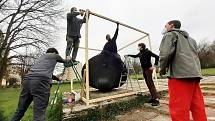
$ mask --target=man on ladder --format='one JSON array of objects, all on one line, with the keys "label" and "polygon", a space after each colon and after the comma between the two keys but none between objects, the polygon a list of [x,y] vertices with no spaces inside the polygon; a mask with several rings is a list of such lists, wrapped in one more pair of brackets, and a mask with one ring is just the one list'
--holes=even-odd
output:
[{"label": "man on ladder", "polygon": [[66,52],[66,57],[69,56],[70,56],[72,50],[72,60],[74,64],[77,63],[76,58],[79,46],[80,41],[79,38],[81,38],[80,30],[82,26],[82,24],[86,22],[86,20],[85,15],[83,19],[77,18],[78,14],[79,15],[83,16],[84,14],[84,10],[79,10],[78,12],[76,7],[72,7],[71,10],[71,12],[67,14],[67,32],[66,39],[67,43]]},{"label": "man on ladder", "polygon": [[[73,67],[72,68],[77,78],[77,69],[74,67],[73,66],[78,64],[79,62],[80,61],[76,61],[76,59],[78,51],[80,40],[79,38],[81,38],[80,30],[82,26],[82,24],[86,22],[86,19],[84,15],[83,19],[81,19],[76,16],[80,15],[83,16],[85,11],[80,9],[79,8],[79,12],[76,7],[72,7],[70,12],[68,13],[67,14],[67,30],[66,39],[67,43],[66,52],[66,57],[69,57],[72,51],[72,60],[70,62],[64,63],[65,69],[64,67],[63,73],[71,76],[71,71],[69,67]],[[71,83],[72,83],[71,77],[70,79]],[[68,79],[68,76],[65,78]]]}]

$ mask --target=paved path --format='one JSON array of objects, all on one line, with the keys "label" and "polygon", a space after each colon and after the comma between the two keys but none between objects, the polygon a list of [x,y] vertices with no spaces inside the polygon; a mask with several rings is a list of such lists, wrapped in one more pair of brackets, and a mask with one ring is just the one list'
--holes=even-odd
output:
[{"label": "paved path", "polygon": [[[145,104],[145,106],[141,108],[132,110],[121,115],[116,116],[116,119],[120,121],[171,121],[169,114],[168,107],[168,95],[166,95],[160,100],[161,104],[162,105],[155,107],[153,107],[148,104]],[[206,112],[208,119],[208,121],[215,121],[215,76],[210,76],[212,77],[205,77],[201,82],[201,86],[204,96],[205,104],[206,108]],[[167,80],[159,80],[159,89],[162,89],[167,88]]]}]

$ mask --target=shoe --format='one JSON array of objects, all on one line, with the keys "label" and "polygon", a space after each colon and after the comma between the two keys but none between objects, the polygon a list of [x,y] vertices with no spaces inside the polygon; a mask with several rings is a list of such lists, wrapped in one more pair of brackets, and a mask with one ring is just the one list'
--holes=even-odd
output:
[{"label": "shoe", "polygon": [[160,104],[159,100],[155,99],[151,99],[151,106],[156,106],[160,105]]}]

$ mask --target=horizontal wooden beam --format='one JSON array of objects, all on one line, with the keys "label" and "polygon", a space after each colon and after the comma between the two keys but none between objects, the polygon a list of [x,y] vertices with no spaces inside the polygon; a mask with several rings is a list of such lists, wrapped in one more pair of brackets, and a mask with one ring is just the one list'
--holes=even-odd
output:
[{"label": "horizontal wooden beam", "polygon": [[[88,48],[88,50],[98,51],[101,52],[103,50],[91,48]],[[84,49],[85,50],[87,48],[83,47],[79,47],[80,49]]]},{"label": "horizontal wooden beam", "polygon": [[131,29],[145,34],[149,35],[149,34],[141,30],[128,25],[120,22],[112,19],[104,16],[102,15],[100,15],[91,11],[89,11],[89,14],[93,15],[106,20],[116,23],[118,23],[123,26]]},{"label": "horizontal wooden beam", "polygon": [[119,49],[117,50],[119,51],[124,50],[122,49],[126,48],[131,45],[139,41],[148,36],[149,35],[146,35],[142,37],[133,42],[130,43]]},{"label": "horizontal wooden beam", "polygon": [[117,98],[124,97],[136,94],[140,91],[136,91],[134,92],[128,92],[126,93],[113,95],[105,97],[98,98],[92,99],[89,100],[89,103],[93,103],[100,102],[106,100]]}]

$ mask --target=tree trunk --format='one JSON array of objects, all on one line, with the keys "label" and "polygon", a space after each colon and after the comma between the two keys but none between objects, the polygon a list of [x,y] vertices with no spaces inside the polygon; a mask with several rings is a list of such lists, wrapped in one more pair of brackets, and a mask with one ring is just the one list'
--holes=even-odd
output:
[{"label": "tree trunk", "polygon": [[[4,54],[5,55],[1,56],[0,61],[0,81],[3,82],[2,81],[7,70],[8,62],[7,64],[8,59],[9,49],[6,49]],[[2,86],[2,82],[1,84],[0,82],[0,86]]]},{"label": "tree trunk", "polygon": [[0,61],[0,86],[2,86],[2,82],[4,75],[6,71],[7,65],[7,60],[8,59],[4,58]]}]

